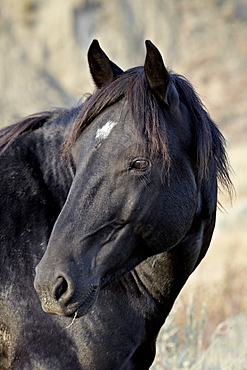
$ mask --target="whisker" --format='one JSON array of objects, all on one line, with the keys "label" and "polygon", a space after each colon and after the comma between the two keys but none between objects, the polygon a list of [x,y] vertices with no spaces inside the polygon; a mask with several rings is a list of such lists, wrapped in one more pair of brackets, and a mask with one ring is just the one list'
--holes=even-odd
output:
[{"label": "whisker", "polygon": [[70,328],[73,324],[77,316],[78,312],[79,311],[76,311],[73,318],[71,323],[67,326],[66,327],[66,328]]}]

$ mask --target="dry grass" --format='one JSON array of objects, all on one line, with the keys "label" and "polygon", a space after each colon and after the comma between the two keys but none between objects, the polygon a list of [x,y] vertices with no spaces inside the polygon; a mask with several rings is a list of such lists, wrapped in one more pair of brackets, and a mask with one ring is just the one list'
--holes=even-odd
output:
[{"label": "dry grass", "polygon": [[173,369],[197,369],[225,369],[247,369],[247,347],[246,343],[247,339],[247,297],[245,294],[247,279],[246,272],[246,267],[238,265],[236,268],[230,264],[226,269],[224,278],[216,282],[206,285],[197,285],[191,288],[190,283],[183,291],[177,301],[165,325],[162,329],[158,341],[158,349],[155,363],[152,370]]}]

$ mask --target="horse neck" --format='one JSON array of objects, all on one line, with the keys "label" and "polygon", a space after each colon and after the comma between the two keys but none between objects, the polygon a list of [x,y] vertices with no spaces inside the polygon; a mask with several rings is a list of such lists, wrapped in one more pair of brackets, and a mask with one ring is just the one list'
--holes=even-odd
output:
[{"label": "horse neck", "polygon": [[0,169],[2,176],[0,184],[0,207],[2,211],[0,215],[0,222],[1,226],[0,239],[1,259],[6,262],[1,268],[1,276],[11,276],[10,286],[17,278],[18,273],[26,278],[33,279],[33,270],[43,253],[53,225],[66,199],[72,179],[71,170],[61,161],[59,149],[63,140],[65,129],[60,125],[51,122],[37,129],[21,135],[1,154]]},{"label": "horse neck", "polygon": [[[16,138],[14,142],[1,154],[1,161],[4,173],[4,180],[8,189],[12,189],[18,191],[18,186],[22,186],[26,196],[22,198],[23,207],[25,207],[25,201],[32,196],[30,192],[26,191],[23,187],[27,186],[35,188],[39,195],[47,198],[44,202],[52,201],[56,209],[56,213],[60,211],[66,199],[72,181],[73,175],[72,165],[62,160],[61,155],[61,146],[68,130],[69,124],[68,120],[61,113],[61,116],[37,129],[27,132]],[[14,178],[10,173],[14,171],[17,174]],[[0,190],[4,192],[3,183]]]},{"label": "horse neck", "polygon": [[39,157],[40,170],[42,174],[43,178],[44,184],[49,191],[51,196],[61,210],[67,197],[72,181],[74,175],[73,170],[73,163],[67,160],[63,160],[61,156],[61,146],[64,140],[64,133],[59,130],[53,130],[51,139],[48,141],[44,139],[43,144],[39,143],[40,147],[38,155]]},{"label": "horse neck", "polygon": [[34,155],[36,160],[36,164],[38,171],[40,171],[43,183],[39,186],[44,186],[50,195],[50,196],[57,205],[60,211],[67,197],[72,181],[74,175],[73,172],[73,163],[68,160],[63,160],[61,154],[62,144],[67,134],[69,126],[69,123],[62,115],[54,121],[45,125],[40,129],[31,133],[30,138],[27,137],[27,146],[32,146]]}]

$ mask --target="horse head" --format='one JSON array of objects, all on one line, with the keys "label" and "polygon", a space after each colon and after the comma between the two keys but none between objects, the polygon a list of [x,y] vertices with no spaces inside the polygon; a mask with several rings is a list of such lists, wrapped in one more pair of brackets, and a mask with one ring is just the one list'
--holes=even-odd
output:
[{"label": "horse head", "polygon": [[[195,130],[188,107],[181,98],[173,76],[166,68],[159,51],[150,41],[146,42],[146,57],[144,67],[137,67],[124,72],[109,59],[101,49],[97,41],[93,41],[88,52],[89,67],[97,90],[84,104],[72,127],[64,146],[66,154],[72,156],[75,167],[74,179],[64,206],[55,224],[45,253],[36,269],[35,288],[39,296],[44,310],[49,313],[72,317],[76,314],[78,318],[87,313],[97,298],[100,289],[136,266],[150,256],[169,250],[178,244],[190,229],[195,214],[200,204],[200,185],[202,181],[198,167],[198,153]],[[209,180],[213,182],[212,191],[216,200],[216,175]],[[213,165],[208,162],[209,171]]]}]

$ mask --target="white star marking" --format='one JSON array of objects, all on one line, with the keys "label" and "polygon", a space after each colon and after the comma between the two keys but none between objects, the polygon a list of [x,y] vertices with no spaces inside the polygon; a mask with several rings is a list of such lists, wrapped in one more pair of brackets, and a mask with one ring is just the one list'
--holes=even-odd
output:
[{"label": "white star marking", "polygon": [[100,141],[106,139],[108,137],[112,130],[117,124],[117,122],[111,121],[111,120],[107,122],[103,127],[98,129],[96,133],[96,137],[95,137],[97,141]]}]

